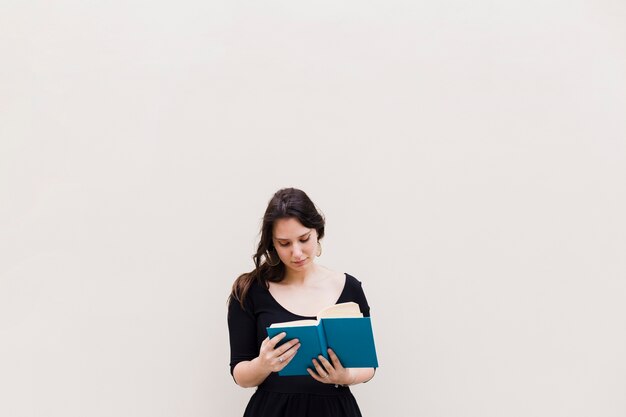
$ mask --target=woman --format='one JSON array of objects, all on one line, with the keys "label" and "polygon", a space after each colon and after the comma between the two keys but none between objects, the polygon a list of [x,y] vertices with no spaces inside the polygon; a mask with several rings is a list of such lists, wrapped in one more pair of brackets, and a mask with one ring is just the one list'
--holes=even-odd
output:
[{"label": "woman", "polygon": [[324,235],[325,220],[308,197],[302,190],[288,188],[277,191],[269,203],[263,219],[260,241],[254,258],[255,270],[240,276],[234,283],[229,300],[228,320],[231,350],[231,373],[236,383],[243,387],[258,387],[247,406],[244,417],[353,417],[362,416],[348,386],[366,382],[374,376],[374,368],[344,368],[336,355],[329,349],[330,361],[321,356],[311,361],[310,376],[279,376],[278,372],[286,366],[297,353],[300,345],[296,339],[280,344],[286,333],[268,339],[266,329],[273,323],[314,318],[318,311],[330,305],[351,301],[357,302],[364,316],[369,316],[369,307],[359,281],[350,275],[336,272],[317,264],[314,259],[322,253],[320,241]]}]

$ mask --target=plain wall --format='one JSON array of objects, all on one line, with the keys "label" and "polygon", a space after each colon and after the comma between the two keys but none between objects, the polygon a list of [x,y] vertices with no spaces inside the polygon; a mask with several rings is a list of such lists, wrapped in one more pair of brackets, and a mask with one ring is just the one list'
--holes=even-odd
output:
[{"label": "plain wall", "polygon": [[253,390],[238,388],[230,378],[226,302],[234,278],[251,268],[261,216],[272,193],[289,185],[304,189],[327,216],[327,230],[320,264],[353,274],[362,281],[370,303],[381,367],[373,381],[352,389],[365,416],[475,417],[624,417],[626,409],[626,3],[617,0],[467,1],[138,1],[113,2],[1,0],[0,27],[0,412],[3,417],[240,417]]}]

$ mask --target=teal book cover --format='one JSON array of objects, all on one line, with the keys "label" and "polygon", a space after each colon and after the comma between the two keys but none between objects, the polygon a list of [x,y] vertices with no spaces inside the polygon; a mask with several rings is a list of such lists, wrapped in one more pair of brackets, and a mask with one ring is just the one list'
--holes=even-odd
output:
[{"label": "teal book cover", "polygon": [[282,332],[286,332],[287,336],[283,339],[279,345],[293,339],[299,339],[301,346],[289,364],[279,372],[279,376],[309,375],[306,368],[313,368],[312,359],[321,354],[328,359],[327,348],[331,348],[337,355],[343,366],[347,368],[361,368],[378,367],[378,363],[370,317],[354,317],[340,318],[322,318],[317,325],[293,326],[288,325],[284,326],[268,327],[267,331],[270,338]]}]

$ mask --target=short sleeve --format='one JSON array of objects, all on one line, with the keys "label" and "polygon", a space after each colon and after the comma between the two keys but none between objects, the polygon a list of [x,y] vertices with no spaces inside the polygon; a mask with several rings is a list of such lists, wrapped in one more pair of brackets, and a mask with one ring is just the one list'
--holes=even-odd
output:
[{"label": "short sleeve", "polygon": [[341,302],[352,301],[356,302],[359,306],[361,311],[364,317],[370,317],[370,307],[362,287],[362,283],[354,277],[346,273],[346,299]]},{"label": "short sleeve", "polygon": [[230,371],[232,376],[235,367],[239,362],[251,360],[258,356],[256,325],[256,321],[253,312],[251,303],[245,303],[246,309],[244,310],[238,300],[231,297],[228,308],[228,321],[230,344]]}]

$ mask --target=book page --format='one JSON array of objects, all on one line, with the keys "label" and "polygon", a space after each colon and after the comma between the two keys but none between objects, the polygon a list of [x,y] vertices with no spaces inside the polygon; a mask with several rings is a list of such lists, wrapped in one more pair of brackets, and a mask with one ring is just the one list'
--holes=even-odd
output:
[{"label": "book page", "polygon": [[319,321],[310,319],[308,320],[299,320],[287,322],[270,324],[272,325],[268,326],[272,328],[281,327],[292,327],[311,326],[315,326],[317,325]]},{"label": "book page", "polygon": [[317,316],[318,319],[325,318],[338,318],[359,317],[363,317],[358,304],[354,302],[346,302],[327,307],[319,312]]},{"label": "book page", "polygon": [[316,326],[321,318],[342,318],[363,317],[358,304],[354,302],[346,302],[327,307],[319,312],[317,316],[317,320],[308,319],[306,320],[299,320],[287,322],[277,323],[270,325],[271,328],[284,327]]}]

